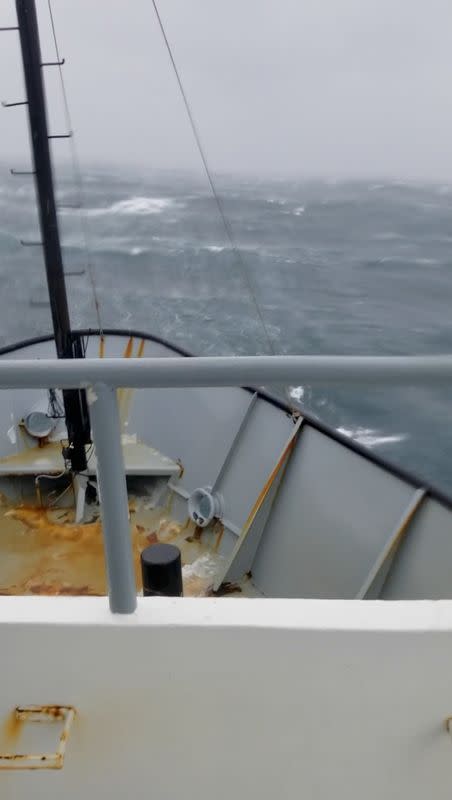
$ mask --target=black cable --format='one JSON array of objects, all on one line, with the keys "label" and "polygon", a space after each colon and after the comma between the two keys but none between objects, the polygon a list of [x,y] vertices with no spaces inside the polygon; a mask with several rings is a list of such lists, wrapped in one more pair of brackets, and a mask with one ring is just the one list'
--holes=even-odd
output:
[{"label": "black cable", "polygon": [[261,311],[245,264],[241,254],[237,247],[229,222],[225,214],[222,203],[216,189],[192,111],[182,81],[157,5],[156,0],[152,0],[152,2],[158,23],[171,63],[179,88],[182,99],[185,107],[192,131],[203,165],[208,181],[232,251],[241,270],[258,317],[265,335],[271,353],[275,355],[274,347]]}]

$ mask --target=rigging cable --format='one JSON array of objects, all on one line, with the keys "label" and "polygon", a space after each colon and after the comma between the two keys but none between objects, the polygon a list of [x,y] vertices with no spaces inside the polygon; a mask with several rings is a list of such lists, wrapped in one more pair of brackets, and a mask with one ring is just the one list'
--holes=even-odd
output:
[{"label": "rigging cable", "polygon": [[210,188],[218,210],[231,249],[241,270],[258,317],[265,335],[271,354],[276,354],[267,326],[264,319],[244,261],[235,241],[233,233],[214,183],[213,177],[209,167],[199,133],[177,65],[157,5],[157,0],[151,0],[160,30],[166,47],[193,134]]},{"label": "rigging cable", "polygon": [[103,338],[103,329],[101,317],[99,298],[95,281],[93,264],[90,255],[88,243],[89,238],[87,221],[84,212],[84,197],[82,175],[80,164],[76,147],[72,122],[64,78],[54,20],[51,0],[48,0],[48,7],[57,62],[59,72],[67,129],[72,135],[70,140],[71,144],[71,153],[74,176],[76,183],[80,208],[80,219],[86,255],[86,264],[92,291],[99,333]]}]

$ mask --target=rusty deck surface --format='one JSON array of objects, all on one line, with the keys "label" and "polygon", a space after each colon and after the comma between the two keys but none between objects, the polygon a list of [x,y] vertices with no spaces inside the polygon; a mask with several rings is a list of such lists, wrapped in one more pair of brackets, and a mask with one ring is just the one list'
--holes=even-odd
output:
[{"label": "rusty deck surface", "polygon": [[[35,505],[14,505],[4,497],[0,495],[0,595],[107,595],[101,522],[95,511],[93,521],[83,524],[74,524],[74,512],[72,508],[43,509]],[[137,592],[142,592],[140,554],[145,547],[158,542],[172,542],[181,549],[183,568],[184,596],[210,596],[216,574],[225,561],[217,552],[223,535],[220,522],[211,531],[202,531],[189,522],[182,524],[173,521],[167,508],[149,508],[141,497],[129,496],[130,526],[136,578]],[[240,596],[259,596],[250,579],[245,579],[239,585],[225,588],[219,592]]]}]

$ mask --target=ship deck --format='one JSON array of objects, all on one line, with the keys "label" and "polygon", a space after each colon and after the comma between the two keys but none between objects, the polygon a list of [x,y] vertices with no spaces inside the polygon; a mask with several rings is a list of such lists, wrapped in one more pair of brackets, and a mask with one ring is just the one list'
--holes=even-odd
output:
[{"label": "ship deck", "polygon": [[[82,524],[74,524],[74,507],[41,507],[30,494],[30,486],[26,486],[22,502],[13,501],[4,495],[0,495],[0,595],[36,595],[101,596],[107,594],[102,527],[98,504],[88,505],[88,520]],[[191,521],[177,522],[171,516],[171,494],[165,506],[154,507],[149,495],[129,494],[130,525],[137,590],[138,594],[142,593],[140,554],[147,546],[160,542],[171,542],[180,548],[182,556],[184,596],[212,597],[215,577],[224,565],[225,557],[219,553],[224,528],[219,521],[212,529],[197,528]],[[248,576],[238,583],[222,587],[217,594],[241,597],[262,597]]]}]

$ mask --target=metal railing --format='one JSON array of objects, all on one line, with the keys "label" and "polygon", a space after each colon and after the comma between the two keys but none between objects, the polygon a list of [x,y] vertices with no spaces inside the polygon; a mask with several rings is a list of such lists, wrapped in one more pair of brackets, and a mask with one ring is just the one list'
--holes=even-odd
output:
[{"label": "metal railing", "polygon": [[136,607],[136,589],[129,529],[127,489],[121,442],[121,430],[116,394],[116,388],[151,388],[218,387],[303,382],[327,384],[344,383],[389,385],[447,383],[452,382],[452,355],[435,356],[385,357],[341,356],[284,356],[172,358],[53,360],[0,360],[0,389],[38,388],[47,389],[51,387],[66,389],[86,388],[90,410],[93,438],[96,451],[99,489],[109,594],[110,610],[115,613],[133,613]]},{"label": "metal railing", "polygon": [[46,388],[52,385],[62,389],[73,388],[86,388],[98,382],[117,387],[146,388],[237,386],[247,384],[287,383],[295,381],[324,384],[338,383],[377,384],[393,384],[446,383],[452,381],[452,355],[421,356],[257,356],[235,357],[192,357],[185,359],[171,357],[131,359],[39,360],[0,360],[0,388]]}]

